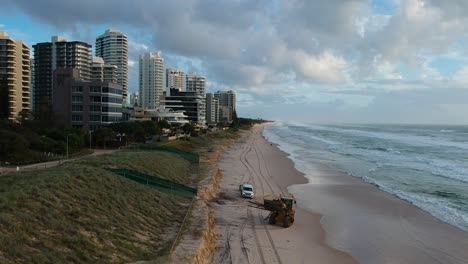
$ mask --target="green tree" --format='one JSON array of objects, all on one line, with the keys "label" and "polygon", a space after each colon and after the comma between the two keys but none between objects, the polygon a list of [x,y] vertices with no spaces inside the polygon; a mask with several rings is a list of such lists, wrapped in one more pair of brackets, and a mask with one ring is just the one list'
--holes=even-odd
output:
[{"label": "green tree", "polygon": [[194,132],[194,126],[188,123],[186,124],[184,124],[181,128],[184,132],[186,134],[190,134]]},{"label": "green tree", "polygon": [[162,129],[170,129],[171,127],[171,126],[167,120],[162,120],[158,121],[157,125]]},{"label": "green tree", "polygon": [[100,128],[94,132],[95,135],[96,145],[100,145],[104,147],[105,149],[105,143],[115,138],[116,134],[116,132],[109,128]]},{"label": "green tree", "polygon": [[18,113],[17,120],[19,123],[23,123],[27,120],[31,119],[32,114],[31,113],[31,112],[25,109],[24,109]]},{"label": "green tree", "polygon": [[142,121],[144,122],[140,122],[141,127],[143,128],[145,132],[145,136],[150,136],[158,134],[160,134],[160,129],[159,129],[154,121]]}]

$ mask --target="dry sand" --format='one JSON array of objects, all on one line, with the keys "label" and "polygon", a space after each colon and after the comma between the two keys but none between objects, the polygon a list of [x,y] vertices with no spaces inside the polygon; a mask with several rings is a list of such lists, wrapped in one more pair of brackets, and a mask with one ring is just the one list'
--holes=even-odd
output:
[{"label": "dry sand", "polygon": [[[209,205],[214,209],[215,219],[215,231],[218,236],[213,263],[359,263],[373,264],[388,263],[468,263],[468,233],[444,223],[410,204],[380,190],[376,187],[356,178],[347,175],[336,170],[317,165],[315,171],[306,178],[294,168],[292,161],[274,145],[265,140],[262,135],[263,126],[256,126],[225,153],[219,164],[224,176],[221,182],[219,199]],[[245,181],[255,184],[256,200],[261,201],[263,196],[291,192],[295,193],[298,200],[295,223],[290,228],[268,225],[265,219],[269,212],[249,207],[247,200],[240,197],[239,184]]]}]

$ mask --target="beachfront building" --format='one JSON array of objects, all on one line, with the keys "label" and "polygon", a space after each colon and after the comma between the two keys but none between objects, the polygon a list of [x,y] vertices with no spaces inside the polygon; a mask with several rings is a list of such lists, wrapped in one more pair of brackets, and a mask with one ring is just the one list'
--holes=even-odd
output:
[{"label": "beachfront building", "polygon": [[198,124],[204,125],[206,121],[206,104],[205,100],[206,92],[206,81],[205,77],[199,76],[194,72],[190,72],[186,77],[186,91],[189,92],[194,92],[199,96],[202,98],[200,107],[198,115],[200,117],[200,121],[202,121]]},{"label": "beachfront building", "polygon": [[219,123],[225,124],[230,124],[232,121],[232,110],[230,107],[224,106],[219,106]]},{"label": "beachfront building", "polygon": [[166,109],[170,109],[175,112],[181,112],[185,114],[190,122],[200,124],[205,124],[205,115],[201,113],[202,103],[205,99],[199,95],[195,92],[181,92],[177,89],[170,89],[169,95],[163,96],[161,102],[161,106]]},{"label": "beachfront building", "polygon": [[123,89],[118,83],[95,81],[89,81],[81,80],[79,70],[70,68],[62,68],[54,71],[53,100],[52,107],[55,120],[59,125],[68,126],[93,131],[103,126],[116,122],[122,121],[122,111]]},{"label": "beachfront building", "polygon": [[231,111],[236,111],[236,95],[234,91],[230,90],[228,91],[217,91],[215,94],[216,97],[219,98],[219,103],[221,106],[225,106],[230,108],[233,110]]},{"label": "beachfront building", "polygon": [[169,108],[161,107],[158,113],[158,119],[161,120],[165,120],[171,125],[182,125],[190,123],[190,122],[187,115],[185,115],[183,110],[175,111]]},{"label": "beachfront building", "polygon": [[96,38],[95,47],[95,55],[102,58],[106,64],[117,66],[117,83],[123,87],[123,100],[125,103],[127,98],[128,92],[128,39],[125,34],[118,30],[112,29],[107,29],[105,33]]},{"label": "beachfront building", "polygon": [[140,56],[139,61],[139,106],[150,109],[158,109],[160,105],[160,98],[163,94],[163,80],[164,76],[163,69],[164,60],[161,56],[161,51],[156,53],[147,53]]},{"label": "beachfront building", "polygon": [[171,89],[176,89],[180,91],[184,91],[184,73],[182,70],[169,68],[167,69],[166,70],[166,91],[168,91]]},{"label": "beachfront building", "polygon": [[27,111],[24,113],[29,113],[30,109],[30,49],[23,41],[14,39],[8,36],[6,32],[0,31],[0,119],[4,119],[15,120],[22,111]]},{"label": "beachfront building", "polygon": [[218,98],[217,98],[211,93],[207,93],[206,96],[206,120],[207,124],[212,125],[216,125],[219,121],[219,103]]},{"label": "beachfront building", "polygon": [[220,112],[219,110],[219,121],[222,122],[228,123],[232,122],[233,114],[236,110],[236,95],[234,91],[230,90],[228,91],[217,91],[214,95],[214,97],[218,99]]},{"label": "beachfront building", "polygon": [[186,91],[189,92],[195,92],[199,95],[203,97],[205,97],[206,87],[206,81],[205,77],[198,76],[195,72],[190,72],[186,77]]},{"label": "beachfront building", "polygon": [[108,82],[117,83],[117,66],[109,64],[105,64],[104,60],[100,57],[94,57],[93,55],[92,62],[91,71],[91,75],[90,80],[95,81]]},{"label": "beachfront building", "polygon": [[53,93],[53,70],[61,68],[73,68],[79,70],[79,80],[90,80],[91,76],[91,69],[92,59],[91,50],[92,46],[86,43],[78,41],[68,41],[64,38],[59,36],[53,36],[50,42],[38,43],[33,45],[34,53],[34,108],[36,112],[43,112],[45,115],[35,115],[40,118],[50,118],[50,106],[52,105]]}]

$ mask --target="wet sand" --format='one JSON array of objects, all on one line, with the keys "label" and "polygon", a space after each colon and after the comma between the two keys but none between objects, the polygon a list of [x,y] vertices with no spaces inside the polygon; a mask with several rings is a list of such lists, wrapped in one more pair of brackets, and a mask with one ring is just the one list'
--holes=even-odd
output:
[{"label": "wet sand", "polygon": [[468,233],[441,221],[424,211],[409,203],[383,191],[372,185],[358,178],[350,176],[337,170],[316,164],[314,171],[307,176],[311,183],[291,186],[289,190],[297,195],[299,205],[309,211],[318,213],[322,215],[321,223],[327,234],[327,244],[349,253],[361,263],[369,264],[374,263],[438,263],[442,264],[457,263],[468,263]]}]

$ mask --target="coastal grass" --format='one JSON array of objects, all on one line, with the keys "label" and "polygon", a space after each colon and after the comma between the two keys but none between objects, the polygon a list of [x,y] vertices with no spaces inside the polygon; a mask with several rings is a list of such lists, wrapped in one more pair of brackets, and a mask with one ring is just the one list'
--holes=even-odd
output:
[{"label": "coastal grass", "polygon": [[190,163],[176,155],[154,151],[126,151],[113,154],[83,158],[77,161],[68,163],[62,166],[45,170],[31,171],[0,177],[0,263],[124,263],[145,260],[165,259],[167,255],[190,202],[188,199],[158,191],[109,172],[105,168],[126,168],[157,176],[185,184],[191,184],[196,180],[189,177]]},{"label": "coastal grass", "polygon": [[27,171],[0,177],[0,263],[124,263],[148,260],[152,263],[163,263],[167,261],[174,240],[189,206],[190,200],[145,186],[110,172],[106,168],[130,169],[195,187],[202,178],[197,174],[204,174],[203,164],[207,157],[212,155],[215,148],[239,137],[239,131],[227,130],[192,138],[188,141],[178,140],[158,144],[200,154],[201,168],[176,154],[158,151],[128,150],[106,155],[84,157],[55,168],[33,171]]},{"label": "coastal grass", "polygon": [[240,137],[240,132],[248,130],[246,129],[242,130],[238,130],[228,129],[230,130],[212,132],[205,135],[198,136],[192,137],[188,140],[176,140],[167,142],[155,143],[158,145],[162,145],[178,149],[187,151],[191,151],[202,155],[206,154],[207,150],[217,145],[222,145],[226,143],[230,140],[236,139]]}]

